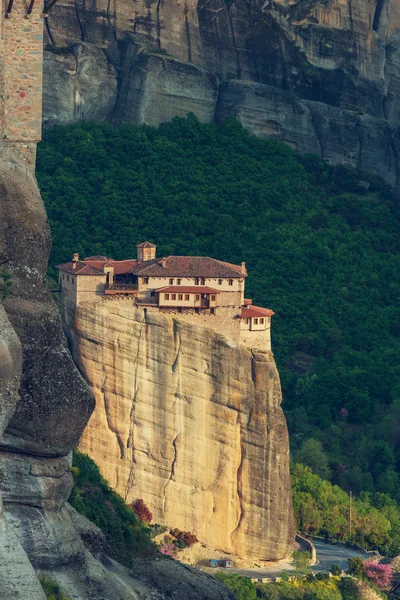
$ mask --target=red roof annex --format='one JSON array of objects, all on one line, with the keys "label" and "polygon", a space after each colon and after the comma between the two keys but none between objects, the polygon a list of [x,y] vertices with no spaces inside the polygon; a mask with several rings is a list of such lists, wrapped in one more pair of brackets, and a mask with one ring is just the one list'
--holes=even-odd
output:
[{"label": "red roof annex", "polygon": [[270,309],[268,309],[252,305],[250,307],[246,307],[242,309],[241,316],[242,319],[249,318],[254,318],[267,316],[269,317],[274,315],[275,313]]}]

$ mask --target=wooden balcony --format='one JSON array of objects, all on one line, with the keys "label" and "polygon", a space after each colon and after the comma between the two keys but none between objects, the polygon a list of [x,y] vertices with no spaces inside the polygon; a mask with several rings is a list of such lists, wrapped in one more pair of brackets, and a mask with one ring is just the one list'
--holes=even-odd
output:
[{"label": "wooden balcony", "polygon": [[105,295],[122,294],[130,294],[137,295],[138,291],[138,286],[139,285],[135,284],[112,283],[114,284],[105,284]]}]

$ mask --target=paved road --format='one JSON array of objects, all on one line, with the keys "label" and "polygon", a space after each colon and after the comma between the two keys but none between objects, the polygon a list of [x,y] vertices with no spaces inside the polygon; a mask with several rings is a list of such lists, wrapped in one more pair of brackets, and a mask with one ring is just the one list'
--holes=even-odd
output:
[{"label": "paved road", "polygon": [[316,549],[318,564],[311,569],[316,572],[329,570],[333,563],[338,564],[343,570],[347,568],[347,559],[351,557],[359,556],[364,559],[369,557],[372,555],[360,551],[354,550],[338,545],[325,544],[322,540],[318,540],[314,539],[313,542]]},{"label": "paved road", "polygon": [[[316,550],[318,563],[312,569],[313,572],[327,571],[334,563],[338,564],[343,569],[347,569],[347,559],[350,557],[359,556],[364,559],[372,555],[355,550],[349,549],[343,546],[338,545],[326,544],[323,540],[313,540]],[[291,571],[290,563],[282,560],[279,564],[275,564],[270,567],[264,567],[260,569],[238,569],[234,568],[228,570],[233,572],[253,578],[259,578],[276,577],[284,571]]]}]

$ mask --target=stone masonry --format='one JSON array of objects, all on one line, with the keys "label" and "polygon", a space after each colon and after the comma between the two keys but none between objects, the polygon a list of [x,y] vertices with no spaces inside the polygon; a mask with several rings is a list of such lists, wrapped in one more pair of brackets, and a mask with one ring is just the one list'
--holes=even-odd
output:
[{"label": "stone masonry", "polygon": [[39,0],[34,0],[33,6],[30,0],[14,0],[10,8],[9,0],[2,4],[2,14],[0,20],[0,45],[1,61],[0,65],[1,73],[0,79],[1,97],[1,136],[3,144],[11,147],[10,149],[22,153],[27,163],[33,164],[36,152],[36,144],[41,138],[42,102],[43,29],[43,21],[42,17],[43,5]]}]

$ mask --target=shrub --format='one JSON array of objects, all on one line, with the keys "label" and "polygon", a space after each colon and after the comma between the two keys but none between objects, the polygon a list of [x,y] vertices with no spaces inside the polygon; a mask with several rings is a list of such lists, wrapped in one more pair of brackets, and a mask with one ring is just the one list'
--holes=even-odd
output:
[{"label": "shrub", "polygon": [[104,533],[108,543],[110,556],[129,568],[134,557],[148,556],[157,552],[157,548],[150,538],[150,529],[141,522],[131,508],[127,506],[122,498],[115,492],[111,488],[101,475],[97,465],[85,454],[75,451],[73,457],[73,467],[74,485],[69,500],[70,504],[80,513],[97,525]]},{"label": "shrub", "polygon": [[158,524],[151,524],[150,527],[150,534],[151,538],[153,538],[165,532],[167,528],[162,525]]},{"label": "shrub", "polygon": [[168,543],[161,546],[160,547],[160,551],[163,555],[168,556],[174,558],[176,552],[176,548],[174,544],[172,543]]},{"label": "shrub", "polygon": [[296,579],[300,579],[304,577],[309,573],[310,565],[310,553],[299,550],[293,552],[291,556],[291,563],[294,569],[294,575]]},{"label": "shrub", "polygon": [[181,550],[185,548],[186,546],[183,540],[181,539],[174,539],[172,543],[176,549]]},{"label": "shrub", "polygon": [[170,530],[170,534],[178,540],[183,542],[184,546],[188,546],[189,547],[193,545],[193,544],[197,542],[197,538],[194,533],[179,530],[178,528],[175,528]]},{"label": "shrub", "polygon": [[4,267],[0,269],[0,299],[4,299],[9,295],[12,284],[12,277],[8,269]]},{"label": "shrub", "polygon": [[342,572],[342,568],[337,564],[333,564],[331,568],[330,567],[330,572],[335,576],[340,576]]},{"label": "shrub", "polygon": [[142,523],[151,523],[152,519],[152,514],[142,499],[137,499],[130,505],[136,515]]},{"label": "shrub", "polygon": [[365,575],[365,568],[364,563],[360,557],[356,556],[357,557],[352,557],[348,559],[348,571],[347,569],[348,574],[352,575],[356,577],[364,577]]},{"label": "shrub", "polygon": [[230,573],[226,573],[219,571],[215,576],[227,586],[234,594],[237,600],[257,600],[256,590],[253,583],[250,578],[246,577],[236,574]]},{"label": "shrub", "polygon": [[350,578],[343,578],[339,584],[339,588],[342,594],[343,600],[362,600],[362,595],[358,587],[357,582]]},{"label": "shrub", "polygon": [[390,587],[392,581],[393,575],[393,570],[390,564],[382,564],[369,560],[364,563],[365,572],[369,580],[371,580],[378,588],[382,589],[386,589]]},{"label": "shrub", "polygon": [[65,594],[61,587],[53,580],[47,577],[40,577],[39,579],[41,584],[47,600],[70,600]]}]

